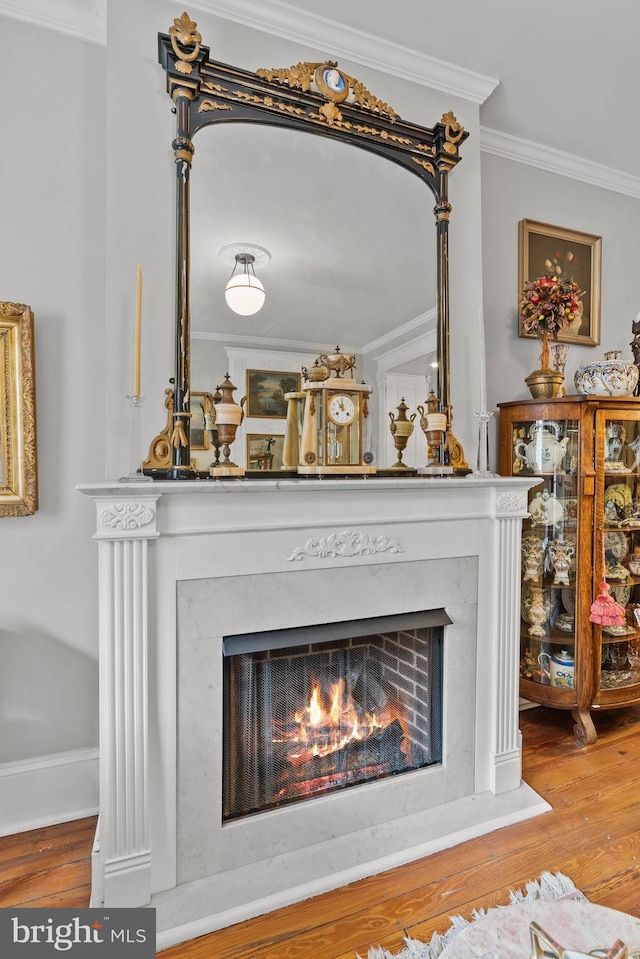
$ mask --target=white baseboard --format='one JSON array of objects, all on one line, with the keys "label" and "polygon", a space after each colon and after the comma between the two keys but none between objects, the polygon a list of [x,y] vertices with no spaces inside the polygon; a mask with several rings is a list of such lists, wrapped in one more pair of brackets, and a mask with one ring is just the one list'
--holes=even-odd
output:
[{"label": "white baseboard", "polygon": [[11,835],[33,829],[94,815],[98,813],[99,793],[99,753],[97,748],[88,748],[0,764],[0,836]]}]

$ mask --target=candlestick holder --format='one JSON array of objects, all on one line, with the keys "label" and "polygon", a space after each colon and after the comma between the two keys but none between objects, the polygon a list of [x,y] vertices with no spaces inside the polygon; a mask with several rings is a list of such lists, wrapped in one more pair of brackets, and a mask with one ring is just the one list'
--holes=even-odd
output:
[{"label": "candlestick holder", "polygon": [[142,411],[145,397],[138,395],[126,395],[129,403],[129,435],[130,441],[129,460],[130,470],[127,475],[120,477],[120,482],[153,482],[152,477],[143,474],[143,456],[142,452],[141,429]]},{"label": "candlestick holder", "polygon": [[496,475],[489,470],[489,433],[488,428],[490,419],[494,413],[487,411],[482,411],[474,413],[478,421],[479,433],[477,463],[477,468],[474,474],[478,477],[492,477]]}]

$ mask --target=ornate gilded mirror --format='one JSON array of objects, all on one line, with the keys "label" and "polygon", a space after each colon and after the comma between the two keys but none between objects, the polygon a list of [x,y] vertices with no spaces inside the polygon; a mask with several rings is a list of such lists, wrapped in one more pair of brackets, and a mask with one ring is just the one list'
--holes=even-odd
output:
[{"label": "ornate gilded mirror", "polygon": [[[194,155],[194,135],[206,127],[217,126],[220,137],[254,138],[262,145],[279,130],[282,137],[301,132],[314,135],[315,143],[320,136],[336,144],[354,146],[407,171],[426,184],[435,199],[436,255],[434,264],[437,368],[436,389],[447,418],[447,429],[441,449],[442,462],[451,465],[455,471],[466,472],[463,452],[452,433],[449,373],[448,229],[451,207],[448,200],[448,175],[460,159],[458,150],[467,135],[452,113],[447,114],[431,129],[404,122],[389,105],[379,100],[356,79],[346,74],[333,62],[299,64],[284,69],[260,69],[255,74],[210,59],[196,25],[186,13],[176,20],[167,34],[159,34],[159,59],[166,72],[168,91],[175,105],[176,135],[173,144],[176,167],[176,293],[175,372],[172,392],[168,397],[169,423],[164,435],[167,456],[172,458],[165,475],[173,479],[191,479],[190,429],[192,265],[191,250],[192,218],[190,174]],[[216,209],[207,209],[207,215],[215,221]],[[254,152],[264,156],[263,145]]]}]

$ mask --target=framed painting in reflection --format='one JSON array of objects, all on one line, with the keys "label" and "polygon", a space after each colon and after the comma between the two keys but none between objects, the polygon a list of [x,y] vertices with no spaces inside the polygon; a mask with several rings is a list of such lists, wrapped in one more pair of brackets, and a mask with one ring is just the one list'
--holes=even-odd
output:
[{"label": "framed painting in reflection", "polygon": [[286,393],[300,390],[301,374],[284,371],[256,370],[247,370],[247,417],[257,417],[286,419],[287,411],[287,402],[284,397]]},{"label": "framed painting in reflection", "polygon": [[280,470],[283,464],[284,434],[268,433],[270,434],[247,434],[246,440],[247,444],[247,471],[269,471]]},{"label": "framed painting in reflection", "polygon": [[190,448],[193,450],[209,450],[210,442],[209,434],[205,428],[205,421],[204,417],[206,412],[210,412],[213,402],[211,394],[207,392],[196,392],[192,391],[190,394],[190,409],[191,413],[190,428]]}]

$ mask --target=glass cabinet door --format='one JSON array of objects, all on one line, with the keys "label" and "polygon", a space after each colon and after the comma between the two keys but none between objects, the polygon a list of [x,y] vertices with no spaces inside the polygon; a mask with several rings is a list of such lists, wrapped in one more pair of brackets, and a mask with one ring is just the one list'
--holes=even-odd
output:
[{"label": "glass cabinet door", "polygon": [[621,688],[640,682],[640,420],[633,419],[629,411],[617,413],[603,409],[597,413],[596,446],[596,466],[599,479],[596,508],[601,514],[596,516],[596,540],[594,544],[595,568],[601,573],[602,567],[613,598],[625,609],[625,622],[619,626],[602,626],[600,690]]},{"label": "glass cabinet door", "polygon": [[529,518],[523,523],[522,548],[520,668],[522,678],[531,682],[561,689],[573,689],[575,670],[576,571],[578,547],[578,508],[579,429],[577,420],[535,420],[514,423],[512,429],[513,475],[538,475],[542,481],[529,492]]}]

